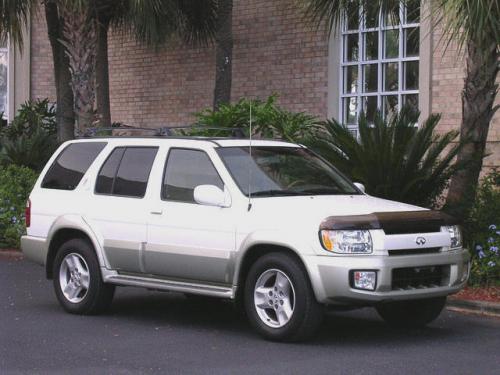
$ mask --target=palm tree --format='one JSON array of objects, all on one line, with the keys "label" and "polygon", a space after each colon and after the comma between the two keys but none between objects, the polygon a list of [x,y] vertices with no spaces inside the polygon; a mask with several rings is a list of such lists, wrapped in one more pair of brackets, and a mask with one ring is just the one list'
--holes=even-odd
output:
[{"label": "palm tree", "polygon": [[125,13],[126,2],[113,0],[101,0],[96,3],[97,25],[97,40],[96,63],[96,107],[100,125],[104,127],[111,127],[110,97],[109,88],[109,71],[108,48],[108,34],[111,24],[122,18]]},{"label": "palm tree", "polygon": [[[458,41],[461,48],[466,50],[467,66],[464,88],[462,94],[462,120],[459,139],[465,144],[458,154],[458,161],[469,164],[467,168],[456,172],[452,177],[447,200],[447,208],[459,217],[464,217],[473,199],[484,157],[486,141],[490,122],[498,107],[493,105],[498,88],[496,80],[499,69],[500,48],[500,3],[496,0],[431,0],[433,20],[444,28],[447,40],[443,42]],[[350,17],[359,17],[359,13],[354,13],[353,3],[375,5],[381,8],[384,13],[396,14],[400,3],[410,0],[305,0],[306,14],[316,25],[327,24],[331,30],[338,26],[344,14]]]},{"label": "palm tree", "polygon": [[[57,7],[56,0],[48,0],[44,2],[44,11],[48,29],[48,35],[52,50],[57,107],[57,117],[58,129],[57,136],[59,141],[64,141],[73,138],[74,117],[73,104],[73,95],[70,86],[70,79],[69,60],[64,51],[64,47],[60,44],[59,40],[62,39],[62,31],[64,27],[64,21],[60,15]],[[19,47],[23,45],[23,32],[30,20],[30,15],[36,12],[40,4],[39,0],[5,0],[0,3],[0,38],[4,39],[9,37],[10,42]]]},{"label": "palm tree", "polygon": [[61,16],[64,20],[63,37],[60,41],[66,49],[66,53],[69,59],[71,76],[71,86],[74,98],[74,107],[76,118],[76,128],[80,134],[94,123],[95,84],[95,63],[97,47],[97,24],[96,15],[91,6],[91,1],[83,0],[58,0],[58,8]]},{"label": "palm tree", "polygon": [[232,20],[233,0],[219,0],[217,10],[216,41],[216,71],[213,108],[216,112],[220,105],[229,103],[231,98],[232,74],[232,55],[233,45]]}]

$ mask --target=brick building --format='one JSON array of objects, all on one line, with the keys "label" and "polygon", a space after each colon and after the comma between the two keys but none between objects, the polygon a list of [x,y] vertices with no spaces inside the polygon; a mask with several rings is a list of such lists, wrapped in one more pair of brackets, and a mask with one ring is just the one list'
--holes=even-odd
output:
[{"label": "brick building", "polygon": [[[369,114],[379,107],[385,113],[390,113],[403,103],[417,104],[424,117],[433,112],[443,114],[439,130],[459,129],[461,118],[461,93],[466,62],[453,43],[445,49],[440,29],[434,25],[430,17],[405,15],[401,25],[390,25],[385,20],[369,16],[362,25],[344,23],[344,28],[329,36],[323,31],[318,31],[305,22],[302,13],[293,0],[235,0],[233,20],[234,43],[232,99],[236,100],[244,96],[265,98],[275,92],[280,94],[279,103],[290,110],[310,112],[322,118],[331,117],[341,119],[355,130],[358,111],[363,110]],[[213,46],[198,48],[187,47],[175,42],[156,51],[148,49],[121,32],[111,32],[109,44],[111,106],[113,121],[147,127],[186,124],[193,120],[192,113],[211,106],[213,97],[215,53]],[[12,48],[0,48],[0,72],[4,77],[3,103],[6,115],[11,119],[18,105],[28,98],[55,98],[51,52],[43,12],[33,16],[22,54]],[[500,166],[500,111],[492,121],[489,134],[485,167]],[[423,5],[421,13],[426,11]]]}]

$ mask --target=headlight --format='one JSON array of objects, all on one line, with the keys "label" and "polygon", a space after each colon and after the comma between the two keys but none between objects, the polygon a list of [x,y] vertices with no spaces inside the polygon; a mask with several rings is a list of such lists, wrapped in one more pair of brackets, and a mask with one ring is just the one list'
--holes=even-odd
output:
[{"label": "headlight", "polygon": [[460,227],[456,225],[452,225],[454,226],[447,226],[443,227],[445,232],[447,232],[450,234],[451,244],[450,248],[455,248],[463,246],[462,245],[462,237],[460,229]]},{"label": "headlight", "polygon": [[372,253],[373,248],[371,236],[369,230],[337,230],[339,231],[322,230],[320,234],[322,244],[325,249],[333,253],[346,254],[367,254]]}]

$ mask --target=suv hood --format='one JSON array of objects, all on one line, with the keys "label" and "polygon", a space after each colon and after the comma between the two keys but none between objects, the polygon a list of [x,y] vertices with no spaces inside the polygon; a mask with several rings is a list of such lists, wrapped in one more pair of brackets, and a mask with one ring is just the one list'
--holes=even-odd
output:
[{"label": "suv hood", "polygon": [[252,200],[253,208],[256,212],[270,216],[276,219],[276,215],[285,217],[285,222],[291,216],[297,221],[297,216],[301,218],[314,220],[318,224],[324,219],[329,216],[358,215],[370,214],[376,212],[415,211],[427,209],[416,206],[374,197],[366,195],[337,195],[335,196],[303,196],[256,198]]}]

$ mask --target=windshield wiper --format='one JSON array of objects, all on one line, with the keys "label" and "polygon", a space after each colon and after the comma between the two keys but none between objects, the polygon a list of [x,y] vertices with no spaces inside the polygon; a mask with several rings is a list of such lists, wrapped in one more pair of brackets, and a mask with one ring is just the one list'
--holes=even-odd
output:
[{"label": "windshield wiper", "polygon": [[254,192],[250,193],[252,197],[267,196],[292,196],[303,195],[303,193],[295,191],[287,190],[272,189],[270,190],[266,190]]},{"label": "windshield wiper", "polygon": [[359,194],[356,192],[349,193],[336,190],[329,188],[312,188],[308,189],[305,189],[300,191],[300,193],[311,195],[350,195]]}]

